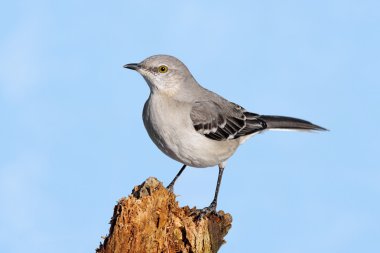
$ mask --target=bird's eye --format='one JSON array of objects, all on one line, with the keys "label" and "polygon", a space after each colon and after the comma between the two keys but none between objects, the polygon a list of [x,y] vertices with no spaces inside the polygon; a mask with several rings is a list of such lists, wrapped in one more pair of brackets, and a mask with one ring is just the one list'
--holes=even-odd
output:
[{"label": "bird's eye", "polygon": [[158,67],[158,71],[161,73],[166,73],[168,71],[168,67],[164,65],[162,65]]}]

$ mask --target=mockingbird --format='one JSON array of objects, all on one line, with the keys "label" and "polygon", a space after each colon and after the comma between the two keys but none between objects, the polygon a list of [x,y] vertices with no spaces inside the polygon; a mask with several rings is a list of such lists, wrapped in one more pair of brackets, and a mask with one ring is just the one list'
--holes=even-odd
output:
[{"label": "mockingbird", "polygon": [[233,155],[239,145],[252,136],[265,130],[279,129],[292,130],[327,130],[302,119],[280,116],[261,115],[247,111],[242,107],[225,99],[217,94],[202,87],[195,79],[185,65],[175,57],[166,55],[154,55],[138,63],[127,64],[123,67],[139,72],[144,78],[150,89],[150,95],[144,106],[143,113],[143,119],[145,127],[150,137],[160,150],[173,159],[183,164],[180,170],[168,187],[172,191],[175,182],[187,166],[203,168],[218,165],[219,173],[214,198],[210,205],[202,210],[206,212],[215,212],[216,208],[219,189],[227,159]]}]

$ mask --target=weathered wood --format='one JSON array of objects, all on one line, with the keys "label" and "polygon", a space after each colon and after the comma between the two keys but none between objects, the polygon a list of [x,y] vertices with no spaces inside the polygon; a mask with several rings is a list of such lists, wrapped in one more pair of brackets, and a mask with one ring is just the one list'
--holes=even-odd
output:
[{"label": "weathered wood", "polygon": [[174,194],[170,192],[155,178],[150,177],[142,184],[135,187],[131,195],[127,198],[122,198],[115,207],[113,216],[110,223],[111,225],[109,234],[95,252],[100,253],[173,253],[177,252],[188,253],[200,253],[217,252],[221,246],[225,242],[223,238],[231,227],[232,219],[231,215],[220,211],[216,214],[208,214],[202,217],[197,216],[199,213],[195,208],[191,209],[187,206],[180,208]]}]

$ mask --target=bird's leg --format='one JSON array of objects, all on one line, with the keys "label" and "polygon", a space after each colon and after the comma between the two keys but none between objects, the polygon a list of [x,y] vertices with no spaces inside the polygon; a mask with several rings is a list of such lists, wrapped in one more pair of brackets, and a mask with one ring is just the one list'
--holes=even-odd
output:
[{"label": "bird's leg", "polygon": [[214,199],[213,200],[209,206],[202,209],[202,213],[216,213],[217,200],[220,186],[222,179],[224,168],[224,164],[220,164],[219,167],[219,171],[217,183],[215,191]]},{"label": "bird's leg", "polygon": [[175,183],[178,178],[182,173],[185,170],[186,166],[187,165],[183,165],[182,167],[174,178],[171,182],[167,187],[167,189],[171,192],[173,192],[173,188]]}]

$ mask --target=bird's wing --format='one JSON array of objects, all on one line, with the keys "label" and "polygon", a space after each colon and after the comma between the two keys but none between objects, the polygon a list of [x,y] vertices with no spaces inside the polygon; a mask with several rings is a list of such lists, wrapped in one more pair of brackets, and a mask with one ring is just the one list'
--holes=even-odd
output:
[{"label": "bird's wing", "polygon": [[243,108],[233,103],[226,101],[222,101],[222,103],[217,103],[213,101],[198,101],[193,104],[190,116],[196,131],[211,139],[219,141],[234,139],[260,131],[264,130],[266,126],[265,122],[259,118],[259,115],[248,112]]}]

